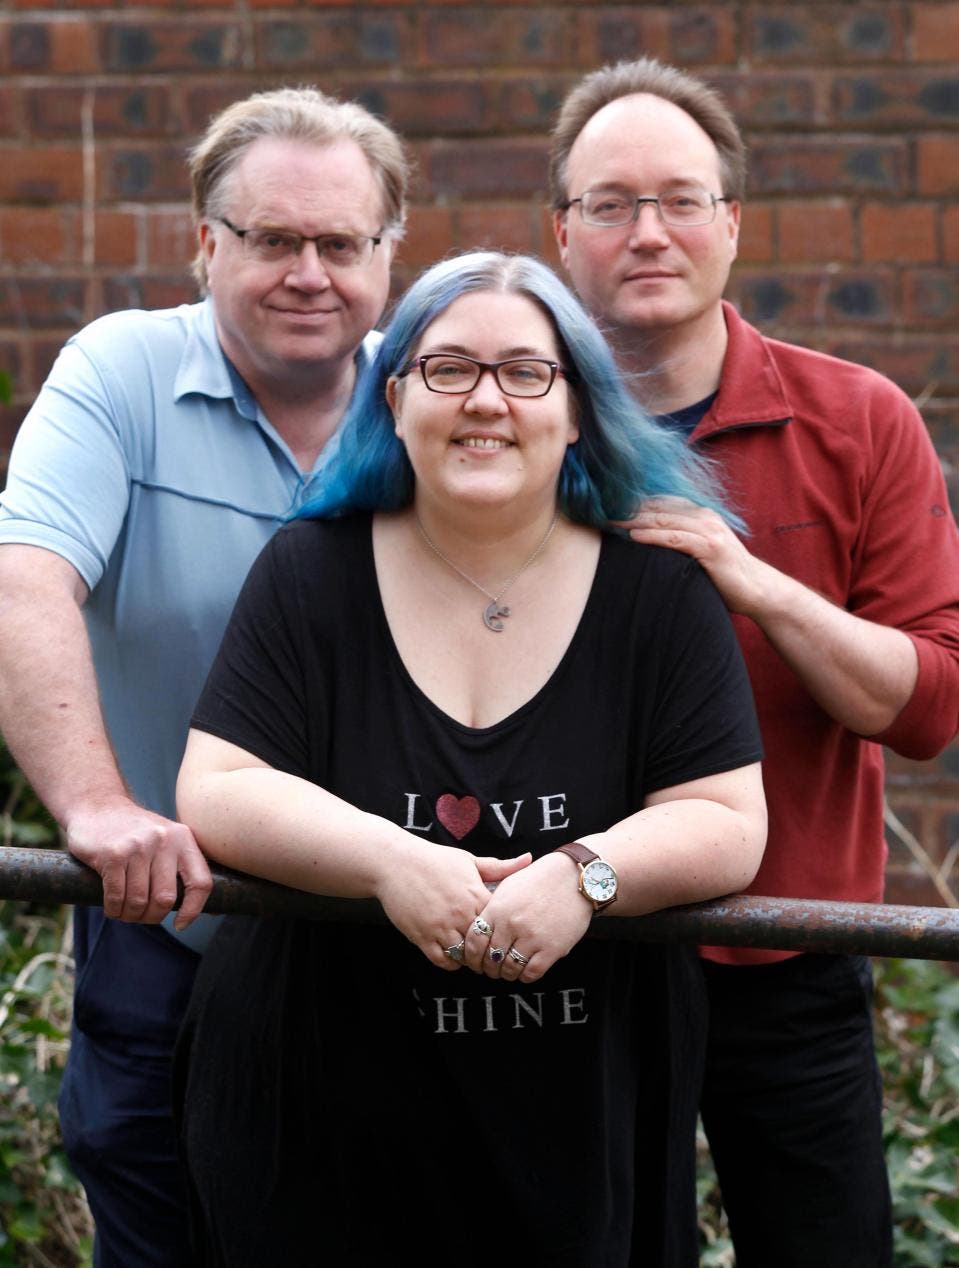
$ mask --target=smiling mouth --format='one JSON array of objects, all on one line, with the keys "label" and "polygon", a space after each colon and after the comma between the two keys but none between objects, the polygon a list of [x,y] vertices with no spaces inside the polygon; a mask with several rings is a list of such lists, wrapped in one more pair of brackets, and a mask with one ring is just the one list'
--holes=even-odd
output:
[{"label": "smiling mouth", "polygon": [[512,442],[500,438],[484,437],[468,437],[454,442],[454,443],[463,447],[490,450],[500,449],[511,447]]}]

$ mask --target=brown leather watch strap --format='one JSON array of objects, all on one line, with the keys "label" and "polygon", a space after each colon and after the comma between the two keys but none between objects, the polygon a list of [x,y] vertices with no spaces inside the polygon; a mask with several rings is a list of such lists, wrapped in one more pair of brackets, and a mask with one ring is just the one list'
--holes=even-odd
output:
[{"label": "brown leather watch strap", "polygon": [[555,852],[562,852],[568,855],[583,867],[600,857],[580,842],[571,842],[558,847]]}]

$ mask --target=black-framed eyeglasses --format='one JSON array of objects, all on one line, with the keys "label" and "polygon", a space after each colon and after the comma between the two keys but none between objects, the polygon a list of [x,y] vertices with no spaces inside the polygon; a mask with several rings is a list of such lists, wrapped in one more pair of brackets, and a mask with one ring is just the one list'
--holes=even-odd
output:
[{"label": "black-framed eyeglasses", "polygon": [[325,265],[335,268],[349,268],[367,265],[371,262],[375,248],[382,241],[382,237],[339,233],[331,233],[309,236],[278,228],[240,228],[224,217],[216,217],[240,239],[248,252],[258,261],[268,264],[281,264],[298,257],[305,243],[312,242]]},{"label": "black-framed eyeglasses", "polygon": [[716,196],[697,186],[690,186],[670,190],[657,196],[637,196],[614,190],[591,190],[576,198],[568,200],[564,205],[564,211],[577,203],[584,224],[600,227],[619,227],[636,221],[641,207],[646,203],[655,206],[661,223],[675,227],[692,227],[705,225],[714,222],[718,203],[732,201],[724,196]]},{"label": "black-framed eyeglasses", "polygon": [[417,356],[396,375],[401,379],[418,367],[425,385],[430,391],[451,394],[464,394],[474,390],[485,372],[490,371],[503,394],[515,397],[541,397],[548,394],[557,376],[570,377],[559,363],[543,358],[512,358],[492,363],[483,362],[467,356],[435,353]]}]

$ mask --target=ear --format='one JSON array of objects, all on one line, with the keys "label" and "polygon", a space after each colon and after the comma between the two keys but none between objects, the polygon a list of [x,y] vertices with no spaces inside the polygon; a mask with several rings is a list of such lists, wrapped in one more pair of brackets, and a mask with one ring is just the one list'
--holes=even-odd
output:
[{"label": "ear", "polygon": [[206,258],[207,265],[212,260],[216,244],[216,238],[208,221],[202,221],[198,228],[198,237],[200,248]]},{"label": "ear", "polygon": [[385,398],[394,420],[394,431],[398,438],[402,439],[403,435],[400,419],[400,412],[402,392],[402,382],[396,375],[392,375],[388,378],[385,388]]},{"label": "ear", "polygon": [[567,236],[568,210],[557,210],[552,213],[552,222],[554,234],[558,245],[561,261],[564,268],[568,268]]},{"label": "ear", "polygon": [[727,215],[729,238],[731,253],[731,259],[735,260],[737,254],[741,220],[741,203],[736,200],[727,205]]}]

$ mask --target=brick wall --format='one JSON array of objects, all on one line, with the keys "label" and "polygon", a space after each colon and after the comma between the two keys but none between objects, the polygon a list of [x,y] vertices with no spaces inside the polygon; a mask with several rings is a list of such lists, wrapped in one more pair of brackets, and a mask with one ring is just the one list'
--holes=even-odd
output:
[{"label": "brick wall", "polygon": [[[18,423],[66,335],[108,308],[170,304],[193,295],[185,264],[192,252],[183,161],[185,147],[218,108],[257,88],[311,81],[387,115],[409,140],[419,167],[409,234],[400,256],[396,285],[451,248],[487,243],[555,256],[544,206],[546,133],[565,89],[585,71],[610,60],[649,52],[705,74],[733,103],[750,144],[752,173],[741,252],[730,295],[769,332],[874,365],[918,398],[959,498],[959,0],[812,3],[556,3],[363,0],[157,0],[141,5],[109,0],[7,0],[0,17],[0,366],[13,374],[16,402],[0,409],[0,465]],[[959,751],[922,767],[895,761],[889,789],[897,813],[940,859],[959,835]],[[896,852],[893,896],[932,897]]]}]

